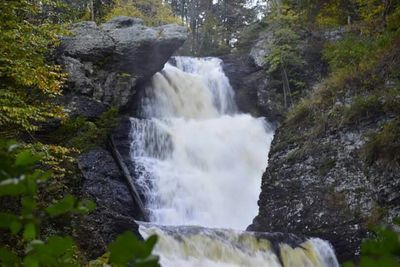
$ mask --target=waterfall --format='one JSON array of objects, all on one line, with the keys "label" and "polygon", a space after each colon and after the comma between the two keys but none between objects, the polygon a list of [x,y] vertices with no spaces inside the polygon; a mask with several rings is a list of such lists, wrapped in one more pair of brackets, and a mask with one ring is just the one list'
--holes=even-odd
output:
[{"label": "waterfall", "polygon": [[[257,202],[260,191],[261,177],[267,165],[268,152],[273,136],[272,127],[262,118],[257,118],[238,112],[234,99],[234,92],[222,68],[221,60],[216,58],[204,58],[174,57],[174,65],[167,63],[162,71],[154,75],[151,82],[145,89],[141,105],[141,115],[144,119],[131,118],[132,130],[131,158],[135,166],[136,183],[145,198],[145,206],[149,213],[152,226],[142,224],[141,231],[144,236],[156,232],[161,239],[156,250],[162,257],[162,264],[166,266],[281,266],[281,262],[286,266],[339,266],[334,264],[324,264],[323,256],[326,251],[332,251],[329,255],[335,259],[334,254],[328,243],[310,240],[303,244],[306,248],[302,254],[289,246],[281,245],[280,255],[287,255],[278,260],[276,252],[265,248],[260,250],[257,239],[249,233],[238,231],[246,228],[257,214]],[[291,265],[292,255],[296,255],[296,262],[303,262],[303,265]],[[194,234],[183,229],[202,229]],[[239,242],[245,235],[250,243]],[[215,230],[215,228],[226,228],[235,230]]]}]

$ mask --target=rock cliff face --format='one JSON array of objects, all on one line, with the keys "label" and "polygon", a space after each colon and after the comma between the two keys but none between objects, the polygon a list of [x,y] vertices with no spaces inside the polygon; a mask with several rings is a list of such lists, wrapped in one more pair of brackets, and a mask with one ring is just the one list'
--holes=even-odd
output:
[{"label": "rock cliff face", "polygon": [[[58,101],[64,105],[71,117],[82,116],[89,120],[95,119],[112,106],[118,107],[120,111],[120,116],[125,118],[130,111],[135,110],[135,97],[143,84],[157,72],[160,71],[171,56],[185,41],[187,32],[185,27],[174,25],[168,25],[152,28],[144,26],[141,20],[129,17],[118,17],[98,27],[94,22],[84,22],[73,25],[71,36],[63,37],[58,52],[58,61],[68,74],[68,85],[63,96]],[[135,219],[143,219],[142,211],[133,196],[122,169],[108,144],[102,144],[102,148],[98,147],[83,154],[78,158],[78,165],[83,177],[82,196],[92,198],[97,204],[96,210],[79,221],[80,226],[77,235],[78,243],[89,259],[101,256],[104,252],[108,243],[115,239],[117,235],[127,230],[134,231],[140,237]],[[120,124],[113,135],[116,150],[125,159],[129,159],[129,127],[130,123],[128,119],[120,119]]]},{"label": "rock cliff face", "polygon": [[269,165],[262,179],[262,190],[259,200],[259,213],[248,230],[261,231],[277,231],[321,237],[331,241],[336,249],[339,259],[343,261],[354,258],[358,253],[360,242],[366,236],[368,224],[375,224],[380,221],[390,221],[400,214],[400,171],[398,167],[375,163],[371,165],[367,164],[360,152],[368,134],[379,130],[379,124],[386,118],[377,118],[376,120],[366,121],[348,128],[338,129],[328,129],[321,134],[312,138],[305,137],[303,133],[307,132],[307,127],[294,127],[284,124],[277,130],[269,156]]},{"label": "rock cliff face", "polygon": [[[368,235],[368,226],[383,222],[390,222],[400,214],[400,169],[398,163],[389,164],[379,160],[371,162],[366,159],[364,146],[372,134],[381,131],[384,123],[395,120],[396,115],[371,110],[368,115],[345,123],[335,123],[331,114],[326,114],[326,120],[316,121],[306,118],[299,121],[286,120],[278,127],[270,150],[268,166],[262,178],[262,191],[258,201],[259,213],[248,228],[253,231],[286,232],[302,235],[319,237],[329,240],[334,246],[340,261],[350,260],[357,257],[362,239]],[[350,105],[357,94],[356,82],[346,85],[350,88],[343,101],[337,101],[336,106]],[[400,63],[398,56],[392,56],[390,64]],[[378,68],[380,73],[384,78],[385,68]],[[382,88],[391,84],[383,79]],[[316,56],[306,52],[305,56]],[[338,38],[336,35],[327,37]]]},{"label": "rock cliff face", "polygon": [[[87,102],[95,101],[101,105],[112,105],[123,109],[133,99],[136,93],[136,86],[161,70],[172,54],[182,45],[186,38],[186,28],[178,25],[165,25],[153,28],[144,26],[141,20],[128,17],[118,17],[98,27],[94,22],[84,22],[73,25],[72,36],[63,37],[59,51],[59,61],[69,75],[67,93],[78,95]],[[81,106],[78,101],[72,101],[66,97],[67,106],[73,110],[78,110]]]}]

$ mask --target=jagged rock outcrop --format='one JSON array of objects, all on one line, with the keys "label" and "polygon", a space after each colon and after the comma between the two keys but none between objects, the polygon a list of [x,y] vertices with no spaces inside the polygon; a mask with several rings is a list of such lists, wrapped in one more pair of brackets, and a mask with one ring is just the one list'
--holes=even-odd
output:
[{"label": "jagged rock outcrop", "polygon": [[230,55],[222,57],[224,64],[224,70],[229,79],[231,84],[235,91],[235,99],[239,109],[244,112],[249,113],[257,117],[266,117],[269,122],[276,123],[281,121],[285,112],[282,103],[281,88],[276,85],[276,81],[271,81],[264,68],[257,67],[254,63],[249,54],[243,54],[241,55]]},{"label": "jagged rock outcrop", "polygon": [[98,27],[94,22],[83,22],[72,25],[72,36],[62,37],[59,52],[59,62],[68,74],[68,85],[67,94],[87,96],[93,101],[122,108],[132,101],[136,93],[136,86],[161,70],[170,57],[185,41],[187,33],[185,27],[172,24],[152,28],[143,25],[140,19],[128,17],[118,17]]},{"label": "jagged rock outcrop", "polygon": [[[269,52],[270,47],[274,41],[274,37],[271,29],[267,28],[260,32],[257,38],[252,42],[250,46],[238,53],[222,56],[224,64],[224,70],[230,81],[236,93],[236,101],[240,110],[251,114],[255,116],[262,116],[267,118],[267,120],[275,124],[279,124],[282,120],[287,110],[284,106],[284,102],[282,80],[280,73],[267,73],[268,63],[265,58]],[[305,88],[310,88],[323,77],[327,70],[326,63],[322,60],[321,53],[323,47],[324,41],[330,38],[339,38],[337,34],[327,34],[323,32],[302,32],[301,37],[300,50],[305,62],[301,79],[305,84]]]}]

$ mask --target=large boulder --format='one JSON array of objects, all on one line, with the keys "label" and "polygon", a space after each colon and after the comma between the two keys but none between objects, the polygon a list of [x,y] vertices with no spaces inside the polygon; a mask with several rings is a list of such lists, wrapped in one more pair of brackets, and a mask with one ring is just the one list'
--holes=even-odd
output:
[{"label": "large boulder", "polygon": [[59,62],[68,74],[68,91],[77,94],[84,95],[107,105],[113,105],[123,109],[136,96],[136,85],[153,76],[156,72],[160,71],[171,56],[185,41],[187,34],[186,28],[178,25],[165,25],[157,27],[150,27],[144,26],[141,20],[129,17],[118,17],[98,27],[94,22],[83,22],[72,25],[72,35],[62,37],[59,52]]}]

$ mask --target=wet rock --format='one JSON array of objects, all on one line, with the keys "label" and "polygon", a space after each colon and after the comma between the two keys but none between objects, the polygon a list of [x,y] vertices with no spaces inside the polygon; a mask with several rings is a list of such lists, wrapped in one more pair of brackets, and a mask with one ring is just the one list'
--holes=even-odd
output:
[{"label": "wet rock", "polygon": [[93,260],[103,255],[107,250],[108,244],[115,240],[119,234],[121,234],[127,231],[133,231],[140,239],[141,237],[138,230],[138,225],[132,217],[122,215],[106,208],[99,207],[88,215],[82,217],[79,221],[79,225],[75,234],[75,238],[77,241],[80,248],[80,251],[84,253],[88,260]]},{"label": "wet rock", "polygon": [[104,253],[107,246],[119,234],[127,230],[132,230],[139,238],[138,226],[135,221],[137,214],[140,214],[137,206],[133,199],[131,194],[118,167],[110,154],[107,150],[100,148],[96,148],[78,157],[78,165],[84,178],[82,190],[82,194],[95,201],[97,206],[95,211],[83,217],[78,228],[80,245],[90,258],[94,258],[99,256]]},{"label": "wet rock", "polygon": [[135,214],[139,214],[130,192],[122,175],[112,156],[106,150],[99,148],[90,151],[80,156],[78,160],[78,165],[84,177],[83,191],[91,197],[101,207],[107,208],[120,214],[133,217]]}]

